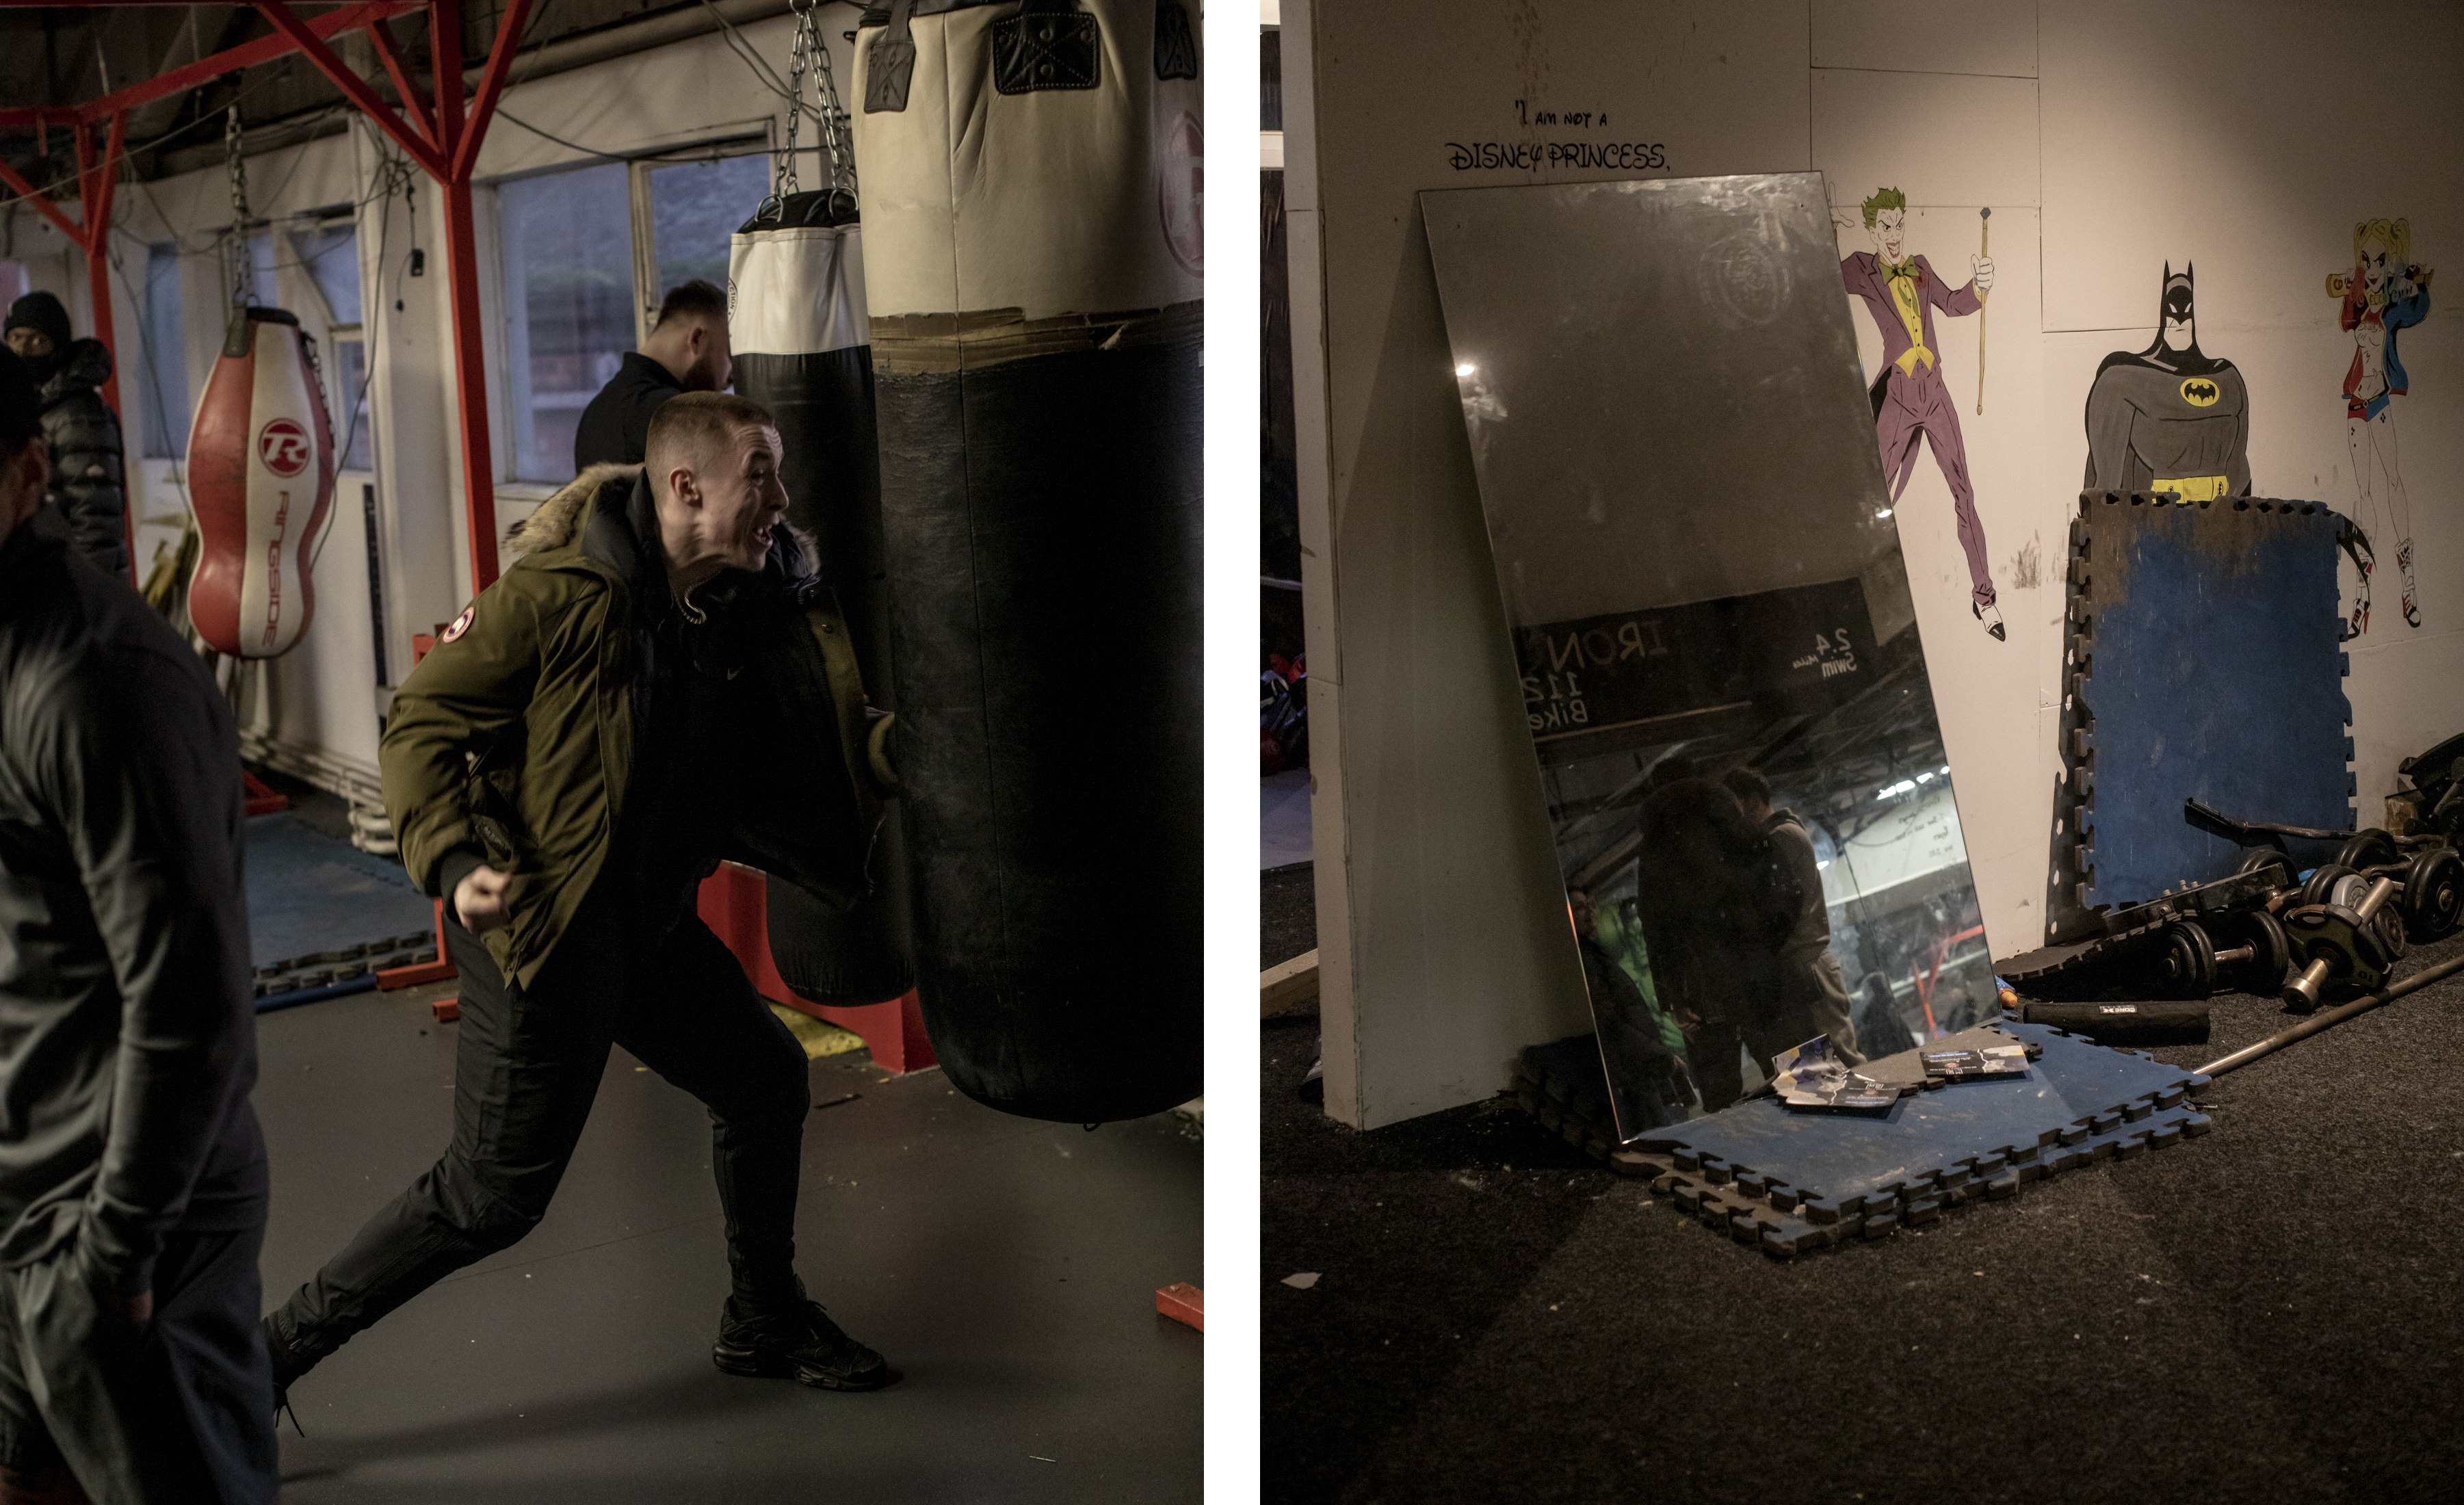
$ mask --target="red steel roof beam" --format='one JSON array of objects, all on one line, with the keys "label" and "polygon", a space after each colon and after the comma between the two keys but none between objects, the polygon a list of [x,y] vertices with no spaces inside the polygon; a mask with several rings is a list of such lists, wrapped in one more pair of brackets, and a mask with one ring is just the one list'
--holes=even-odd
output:
[{"label": "red steel roof beam", "polygon": [[55,226],[75,243],[82,247],[85,241],[83,230],[66,217],[48,198],[4,161],[0,161],[0,182],[16,192],[54,222]]},{"label": "red steel roof beam", "polygon": [[[34,112],[60,119],[99,121],[146,102],[177,94],[220,76],[283,56],[297,49],[289,37],[279,33],[247,42],[63,112],[56,110]],[[368,0],[362,4],[329,11],[304,23],[307,31],[319,39],[423,8],[427,0]],[[10,120],[12,112],[0,112],[0,125],[24,122]],[[91,0],[72,0],[79,8],[87,8]],[[15,4],[18,0],[0,0],[0,7]]]},{"label": "red steel roof beam", "polygon": [[473,95],[470,113],[451,156],[452,173],[457,180],[468,180],[475,164],[475,159],[499,99],[532,8],[533,0],[512,0],[500,16],[498,30],[488,62]]},{"label": "red steel roof beam", "polygon": [[441,179],[446,175],[446,166],[439,148],[383,101],[373,89],[346,66],[297,14],[279,0],[253,0],[254,8],[280,31],[355,106],[429,173]]},{"label": "red steel roof beam", "polygon": [[462,56],[460,0],[431,0],[429,10],[432,72],[436,81],[434,127],[440,159],[449,165],[435,172],[440,179],[450,177],[450,165],[456,156],[462,134],[464,99],[458,75]]},{"label": "red steel roof beam", "polygon": [[367,36],[403,101],[403,113],[431,145],[437,144],[434,107],[424,91],[420,90],[405,64],[386,26],[382,22],[372,21],[366,28]]}]

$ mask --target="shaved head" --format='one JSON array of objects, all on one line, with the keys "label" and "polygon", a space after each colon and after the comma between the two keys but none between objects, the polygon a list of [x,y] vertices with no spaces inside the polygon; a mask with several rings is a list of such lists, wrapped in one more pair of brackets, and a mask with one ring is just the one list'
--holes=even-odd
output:
[{"label": "shaved head", "polygon": [[654,486],[664,488],[671,474],[678,467],[705,471],[735,446],[743,430],[776,430],[776,421],[765,408],[751,400],[732,393],[715,392],[685,392],[662,404],[653,414],[646,439],[645,461]]}]

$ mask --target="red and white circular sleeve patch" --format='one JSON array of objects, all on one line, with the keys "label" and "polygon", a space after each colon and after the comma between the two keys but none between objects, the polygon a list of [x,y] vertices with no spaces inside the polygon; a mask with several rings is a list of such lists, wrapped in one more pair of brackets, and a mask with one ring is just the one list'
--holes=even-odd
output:
[{"label": "red and white circular sleeve patch", "polygon": [[440,645],[454,642],[464,635],[473,623],[475,612],[475,602],[465,608],[461,613],[451,622],[439,638]]}]

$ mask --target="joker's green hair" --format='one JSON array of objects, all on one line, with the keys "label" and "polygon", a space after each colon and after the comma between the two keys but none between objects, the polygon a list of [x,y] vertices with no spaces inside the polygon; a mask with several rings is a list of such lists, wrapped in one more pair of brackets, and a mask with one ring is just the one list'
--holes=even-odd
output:
[{"label": "joker's green hair", "polygon": [[1907,203],[1904,193],[1898,188],[1881,188],[1861,203],[1861,210],[1864,228],[1870,231],[1874,228],[1880,212],[1886,210],[1905,210]]}]

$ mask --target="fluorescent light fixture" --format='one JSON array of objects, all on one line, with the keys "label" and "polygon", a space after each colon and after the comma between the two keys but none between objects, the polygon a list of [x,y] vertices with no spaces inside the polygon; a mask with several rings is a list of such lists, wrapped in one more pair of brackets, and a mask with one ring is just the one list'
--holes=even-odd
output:
[{"label": "fluorescent light fixture", "polygon": [[1892,517],[1893,513],[1892,509],[1886,508],[1880,511],[1876,514],[1878,520],[1886,520]]},{"label": "fluorescent light fixture", "polygon": [[1456,365],[1455,374],[1459,377],[1466,377],[1474,373],[1476,366],[1473,363],[1465,363]]}]

